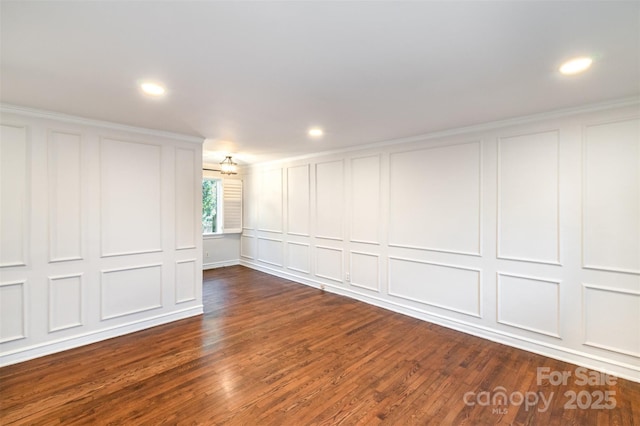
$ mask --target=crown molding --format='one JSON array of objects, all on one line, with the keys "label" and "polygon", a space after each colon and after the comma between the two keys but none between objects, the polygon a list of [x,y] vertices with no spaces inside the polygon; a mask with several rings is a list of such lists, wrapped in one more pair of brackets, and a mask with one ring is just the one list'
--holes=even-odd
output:
[{"label": "crown molding", "polygon": [[640,97],[628,97],[609,101],[575,107],[552,110],[546,112],[500,120],[467,126],[454,128],[402,138],[351,146],[344,148],[294,156],[255,163],[244,167],[274,164],[297,161],[331,155],[368,150],[396,145],[430,140],[462,135],[477,132],[484,132],[519,125],[528,124],[582,114],[591,113],[627,107],[636,106],[640,107]]},{"label": "crown molding", "polygon": [[204,142],[205,137],[198,137],[165,131],[126,125],[105,121],[87,118],[55,112],[13,105],[4,104],[0,104],[0,113],[13,114],[37,118],[54,120],[86,126],[90,126],[145,135],[165,138],[200,144]]}]

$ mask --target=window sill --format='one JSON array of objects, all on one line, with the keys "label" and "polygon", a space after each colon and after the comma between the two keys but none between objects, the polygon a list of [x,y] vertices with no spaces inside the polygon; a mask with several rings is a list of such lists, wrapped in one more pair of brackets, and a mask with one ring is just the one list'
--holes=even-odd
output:
[{"label": "window sill", "polygon": [[204,240],[213,239],[220,239],[224,237],[224,234],[222,233],[212,233],[210,234],[203,234],[203,238]]}]

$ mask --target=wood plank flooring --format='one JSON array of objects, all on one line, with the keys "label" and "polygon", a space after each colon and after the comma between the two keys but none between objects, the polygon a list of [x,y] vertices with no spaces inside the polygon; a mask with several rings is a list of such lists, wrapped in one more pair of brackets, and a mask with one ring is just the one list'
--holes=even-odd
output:
[{"label": "wood plank flooring", "polygon": [[[537,384],[537,367],[548,367],[550,372],[575,372],[576,366],[501,345],[238,266],[208,271],[204,275],[204,315],[0,369],[1,424],[95,424],[157,425],[162,424],[294,425],[377,424],[399,425],[422,424],[450,425],[507,424],[546,425],[640,425],[640,384],[618,379],[615,385],[578,385],[572,376],[566,385],[554,386],[546,379]],[[615,408],[590,408],[603,392],[614,392]],[[583,408],[571,409],[570,398],[573,391]],[[511,401],[503,404],[500,386]]]}]

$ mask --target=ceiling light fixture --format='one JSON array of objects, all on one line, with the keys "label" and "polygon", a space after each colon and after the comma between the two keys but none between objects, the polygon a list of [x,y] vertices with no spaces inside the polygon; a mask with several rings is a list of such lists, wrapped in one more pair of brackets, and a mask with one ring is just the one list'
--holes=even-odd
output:
[{"label": "ceiling light fixture", "polygon": [[237,174],[237,163],[233,162],[231,156],[226,156],[224,160],[220,163],[221,167],[221,171],[220,172],[221,174],[232,175]]},{"label": "ceiling light fixture", "polygon": [[158,84],[150,82],[145,82],[140,85],[140,86],[143,92],[149,95],[154,96],[160,96],[164,95],[166,91],[164,87]]},{"label": "ceiling light fixture", "polygon": [[319,128],[312,128],[308,131],[308,135],[315,138],[319,138],[319,137],[323,136],[323,130]]},{"label": "ceiling light fixture", "polygon": [[575,58],[563,63],[559,70],[561,74],[568,75],[574,75],[582,72],[588,69],[592,64],[593,60],[588,57],[582,57],[578,58]]}]

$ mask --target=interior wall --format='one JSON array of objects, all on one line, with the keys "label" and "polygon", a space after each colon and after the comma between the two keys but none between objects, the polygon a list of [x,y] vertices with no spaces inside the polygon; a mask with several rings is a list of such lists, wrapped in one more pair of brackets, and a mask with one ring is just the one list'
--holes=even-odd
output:
[{"label": "interior wall", "polygon": [[193,138],[5,106],[1,118],[0,153],[1,157],[0,334],[1,364],[9,364],[202,313],[201,165],[202,161],[201,140]]},{"label": "interior wall", "polygon": [[203,270],[236,265],[240,263],[239,255],[240,253],[240,234],[223,234],[214,236],[205,236],[203,239]]},{"label": "interior wall", "polygon": [[587,108],[481,126],[365,149],[262,164],[245,170],[244,231],[240,242],[241,264],[499,342],[640,381],[640,115],[637,102],[627,106]]}]

